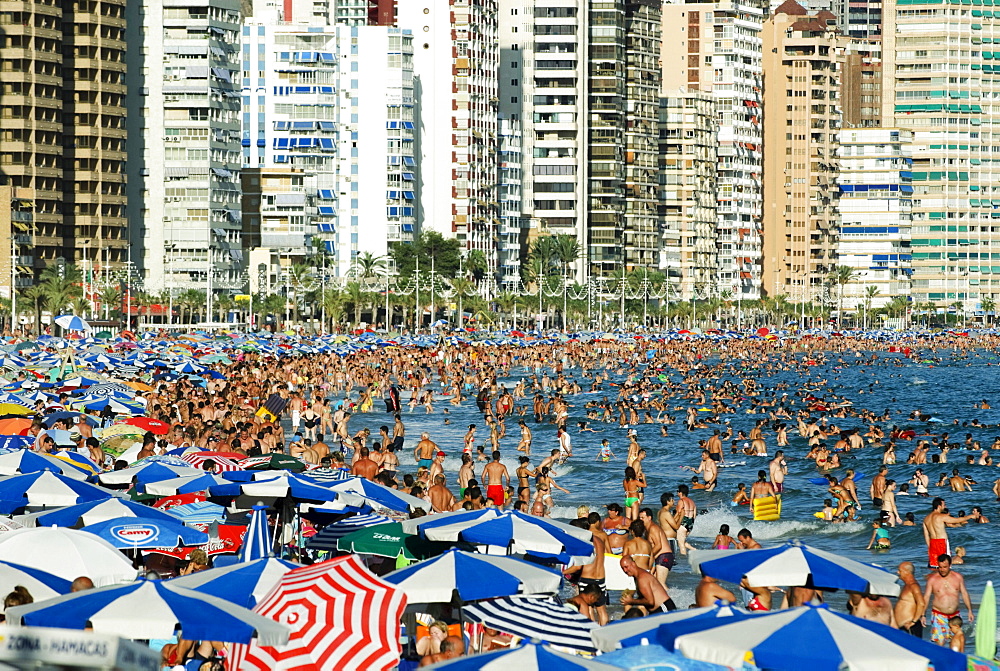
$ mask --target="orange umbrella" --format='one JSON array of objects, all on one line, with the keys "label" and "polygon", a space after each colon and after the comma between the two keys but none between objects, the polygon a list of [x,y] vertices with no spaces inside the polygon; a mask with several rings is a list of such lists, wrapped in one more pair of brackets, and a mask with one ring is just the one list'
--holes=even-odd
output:
[{"label": "orange umbrella", "polygon": [[27,435],[28,430],[32,424],[32,420],[27,418],[18,417],[0,420],[0,435]]},{"label": "orange umbrella", "polygon": [[121,383],[132,388],[142,392],[150,392],[154,389],[150,386],[141,382],[135,381],[126,381],[122,380]]}]

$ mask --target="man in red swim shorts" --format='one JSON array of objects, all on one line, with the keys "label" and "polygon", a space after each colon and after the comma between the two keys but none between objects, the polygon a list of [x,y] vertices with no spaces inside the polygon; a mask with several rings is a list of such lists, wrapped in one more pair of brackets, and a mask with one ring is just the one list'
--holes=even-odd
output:
[{"label": "man in red swim shorts", "polygon": [[947,511],[943,498],[937,497],[932,500],[932,512],[927,515],[923,522],[923,530],[924,538],[928,548],[928,566],[933,569],[938,567],[938,556],[950,554],[946,528],[946,524],[960,524],[969,520],[977,519],[979,515],[975,510],[972,514],[962,517],[953,517]]},{"label": "man in red swim shorts", "polygon": [[505,503],[505,492],[510,483],[510,478],[506,467],[500,461],[500,451],[493,451],[492,456],[492,461],[487,464],[482,471],[482,481],[486,484],[487,488],[486,492],[487,498],[491,499],[498,508],[503,508]]}]

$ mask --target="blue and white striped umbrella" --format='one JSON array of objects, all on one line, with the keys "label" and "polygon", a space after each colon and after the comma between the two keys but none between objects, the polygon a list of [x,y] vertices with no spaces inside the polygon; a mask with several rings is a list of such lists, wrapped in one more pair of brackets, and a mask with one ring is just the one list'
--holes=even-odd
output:
[{"label": "blue and white striped umbrella", "polygon": [[715,606],[686,609],[615,622],[593,630],[591,634],[595,647],[604,652],[610,652],[618,648],[639,645],[643,639],[655,640],[657,631],[661,624],[690,620],[713,618],[735,618],[732,622],[751,616],[749,612],[742,608],[717,601]]},{"label": "blue and white striped umbrella", "polygon": [[109,491],[82,481],[71,478],[52,471],[37,472],[7,477],[0,480],[0,513],[9,514],[26,507],[35,507],[40,508],[66,506],[88,501],[104,500],[112,496]]},{"label": "blue and white striped umbrella", "polygon": [[146,482],[141,485],[141,489],[146,493],[158,496],[169,496],[204,491],[215,485],[232,484],[232,482],[218,475],[203,472],[200,474],[196,474],[158,481]]},{"label": "blue and white striped umbrella", "polygon": [[70,314],[57,316],[54,321],[57,325],[67,330],[78,331],[85,331],[91,328],[89,324],[85,320],[78,316]]},{"label": "blue and white striped umbrella", "polygon": [[388,517],[374,514],[363,514],[351,516],[330,524],[319,531],[316,535],[309,539],[308,544],[309,549],[324,551],[337,551],[337,541],[341,538],[360,529],[387,523],[391,521]]},{"label": "blue and white striped umbrella", "polygon": [[145,407],[140,403],[124,399],[117,399],[109,397],[101,396],[93,399],[81,399],[72,403],[73,406],[82,408],[89,412],[100,412],[108,408],[115,414],[123,414],[140,415],[145,412]]},{"label": "blue and white striped umbrella", "polygon": [[552,555],[589,556],[594,553],[589,531],[514,511],[506,511],[496,518],[467,524],[460,523],[439,527],[421,526],[421,533],[430,540],[449,541],[463,540],[471,543],[504,547],[515,553],[531,553]]},{"label": "blue and white striped umbrella", "polygon": [[549,646],[540,645],[532,642],[526,642],[520,646],[486,653],[460,657],[424,667],[429,670],[444,669],[452,671],[620,671],[622,667],[609,665],[596,660],[577,655],[560,652]]},{"label": "blue and white striped umbrella", "polygon": [[186,639],[248,643],[255,637],[261,645],[280,645],[288,641],[290,631],[287,626],[220,599],[157,580],[93,589],[6,610],[7,621],[26,625],[75,629],[89,628],[98,633],[109,633],[132,639],[167,639],[179,635]]},{"label": "blue and white striped umbrella", "polygon": [[244,607],[252,608],[265,597],[284,574],[300,565],[273,557],[266,558],[209,569],[176,578],[170,581],[171,585],[191,589],[204,594],[217,597]]},{"label": "blue and white striped umbrella", "polygon": [[226,516],[225,508],[220,505],[205,501],[201,501],[182,505],[174,506],[169,509],[170,513],[186,524],[210,524],[213,522],[225,520]]},{"label": "blue and white striped umbrella", "polygon": [[153,548],[199,545],[203,545],[209,541],[208,533],[188,527],[176,519],[167,520],[161,519],[126,517],[118,517],[82,527],[81,531],[91,533],[107,541],[117,548],[122,549]]},{"label": "blue and white striped umbrella", "polygon": [[776,671],[809,669],[815,671],[925,671],[931,664],[936,671],[966,671],[966,656],[883,624],[832,611],[825,605],[800,607],[757,615],[734,622],[729,618],[711,618],[662,624],[658,632],[658,642],[668,649],[674,649],[692,659],[739,668],[749,661],[758,667]]},{"label": "blue and white striped umbrella", "polygon": [[[404,590],[410,603],[447,603],[451,601],[453,592],[457,591],[463,602],[519,594],[557,594],[561,581],[561,575],[540,565],[509,557],[479,554],[452,549],[438,556],[416,563],[385,576],[384,580],[397,585]],[[587,644],[592,646],[588,635]]]},{"label": "blue and white striped umbrella", "polygon": [[62,508],[34,517],[35,526],[42,527],[56,526],[61,527],[78,527],[94,524],[116,518],[126,517],[174,522],[178,522],[178,518],[170,513],[124,499],[114,498],[110,498],[100,501],[92,501]]},{"label": "blue and white striped umbrella", "polygon": [[253,497],[288,497],[300,501],[334,501],[337,497],[337,493],[330,488],[320,486],[293,474],[279,470],[280,476],[249,482],[228,482],[210,487],[210,493],[214,496],[236,496],[241,494]]},{"label": "blue and white striped umbrella", "polygon": [[35,600],[47,599],[69,593],[71,589],[71,581],[58,577],[40,569],[0,560],[0,591],[8,593],[19,585],[25,587]]},{"label": "blue and white striped umbrella", "polygon": [[704,575],[738,584],[745,575],[750,586],[801,586],[819,589],[841,589],[887,596],[899,596],[900,588],[893,573],[877,565],[860,562],[793,541],[775,548],[755,549],[736,553],[724,550],[696,550],[691,553],[690,562],[693,569],[699,569]]},{"label": "blue and white striped umbrella", "polygon": [[0,455],[0,475],[9,476],[46,471],[53,471],[75,480],[86,480],[87,476],[82,470],[62,460],[45,453],[37,453],[24,449],[20,449]]},{"label": "blue and white striped umbrella", "polygon": [[11,450],[19,450],[29,448],[34,444],[35,440],[34,437],[17,435],[0,435],[0,449]]},{"label": "blue and white striped umbrella", "polygon": [[247,562],[269,558],[272,554],[272,541],[267,516],[267,506],[261,505],[253,505],[249,525],[238,554],[239,562]]},{"label": "blue and white striped umbrella", "polygon": [[[407,512],[419,508],[428,509],[429,504],[421,499],[363,478],[354,477],[348,480],[327,485],[333,492],[352,494],[363,497],[369,505],[382,507],[401,512]],[[303,476],[308,478],[308,472]]]},{"label": "blue and white striped umbrella", "polygon": [[543,642],[584,652],[596,652],[590,634],[598,625],[571,606],[567,606],[553,599],[523,596],[509,596],[465,605],[463,609],[463,617],[477,623],[530,640],[535,639]]}]

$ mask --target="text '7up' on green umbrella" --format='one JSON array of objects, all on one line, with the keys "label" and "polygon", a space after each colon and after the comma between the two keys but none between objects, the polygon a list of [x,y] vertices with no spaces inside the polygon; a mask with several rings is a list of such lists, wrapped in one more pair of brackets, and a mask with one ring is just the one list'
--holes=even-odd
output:
[{"label": "text '7up' on green umbrella", "polygon": [[350,552],[358,554],[367,554],[390,558],[402,558],[406,560],[413,561],[439,554],[452,544],[429,541],[416,535],[408,534],[402,530],[402,525],[397,521],[363,528],[337,539],[336,549],[342,552]]}]

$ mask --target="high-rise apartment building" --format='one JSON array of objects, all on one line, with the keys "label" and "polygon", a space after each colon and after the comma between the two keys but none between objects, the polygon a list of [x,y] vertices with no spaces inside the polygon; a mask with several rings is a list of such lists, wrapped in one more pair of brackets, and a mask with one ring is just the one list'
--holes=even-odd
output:
[{"label": "high-rise apartment building", "polygon": [[[833,0],[830,9],[835,16],[836,21],[842,35],[849,38],[862,40],[879,39],[882,31],[882,22],[883,0]],[[810,10],[816,7],[809,5]]]},{"label": "high-rise apartment building", "polygon": [[[30,231],[16,233],[21,237],[31,235],[34,248],[32,267],[24,267],[25,283],[34,271],[60,258],[87,266],[89,276],[96,269],[118,269],[127,259],[128,237],[125,210],[125,0],[65,3],[49,0],[5,2],[0,9],[0,69],[3,73],[3,92],[0,101],[0,182],[17,193],[17,212],[32,210]],[[9,235],[2,244],[10,249]]]},{"label": "high-rise apartment building", "polygon": [[763,160],[761,33],[765,4],[756,0],[723,0],[719,2],[669,3],[663,5],[662,39],[663,93],[669,97],[688,91],[704,91],[713,97],[718,128],[717,199],[717,270],[714,286],[704,291],[712,295],[733,290],[740,299],[755,299],[761,296],[762,245]]},{"label": "high-rise apartment building", "polygon": [[939,308],[958,304],[963,312],[979,310],[984,296],[996,300],[1000,290],[1000,165],[1000,143],[995,129],[1000,127],[1000,109],[994,104],[1000,93],[1000,67],[993,65],[1000,53],[992,50],[1000,38],[1000,19],[985,0],[981,4],[926,0],[898,0],[885,8],[883,37],[883,125],[912,131],[913,185],[912,230],[912,298],[915,303],[934,302]]},{"label": "high-rise apartment building", "polygon": [[839,167],[837,155],[837,135],[840,124],[839,97],[841,68],[843,63],[843,39],[839,34],[834,17],[828,12],[809,13],[793,0],[787,0],[765,21],[763,30],[764,68],[765,150],[764,222],[763,289],[770,295],[799,295],[799,300],[813,301],[837,264],[837,247],[839,224],[836,178]]},{"label": "high-rise apartment building", "polygon": [[497,280],[504,288],[514,289],[520,278],[520,262],[527,225],[522,210],[522,138],[521,125],[519,121],[501,118],[499,122],[499,163],[498,194],[500,223],[500,238]]},{"label": "high-rise apartment building", "polygon": [[844,307],[852,310],[863,304],[870,287],[878,292],[871,300],[871,307],[881,307],[896,296],[909,296],[911,264],[910,233],[913,190],[911,179],[911,152],[912,132],[886,128],[856,129],[844,128],[839,135],[839,207],[842,219],[840,231],[838,264],[853,268],[855,279],[844,287]]},{"label": "high-rise apartment building", "polygon": [[291,230],[282,217],[247,222],[248,230],[260,230],[262,244],[272,250],[273,263],[287,266],[315,253],[317,243],[327,252],[323,264],[336,276],[348,276],[361,252],[385,256],[391,243],[412,240],[416,222],[416,161],[414,155],[415,124],[412,79],[412,35],[398,28],[360,25],[315,25],[311,22],[287,23],[271,7],[256,8],[243,30],[243,160],[245,167],[290,168],[299,174],[298,194],[279,192],[272,194],[263,189],[261,197],[268,201],[279,200],[287,212],[296,212]]},{"label": "high-rise apartment building", "polygon": [[499,204],[497,200],[498,162],[498,77],[499,65],[497,0],[407,0],[397,5],[397,24],[413,34],[414,92],[419,118],[416,139],[416,152],[421,169],[417,176],[422,199],[417,208],[417,224],[423,230],[433,230],[458,239],[463,250],[480,250],[485,254],[490,273],[496,273],[500,236]]},{"label": "high-rise apartment building", "polygon": [[[693,91],[660,99],[660,196],[663,232],[663,248],[660,266],[667,274],[676,297],[685,300],[700,296],[715,284],[717,273],[717,206],[715,183],[717,172],[717,123],[713,96],[704,92]],[[729,292],[732,288],[722,287]]]},{"label": "high-rise apartment building", "polygon": [[841,110],[844,128],[876,128],[882,126],[882,75],[881,38],[867,40],[852,39],[846,43],[844,62],[841,80]]},{"label": "high-rise apartment building", "polygon": [[176,292],[191,288],[214,292],[238,289],[243,285],[241,231],[242,227],[240,169],[242,164],[240,78],[241,3],[236,0],[145,0],[130,5],[129,53],[137,55],[129,70],[128,127],[128,179],[129,215],[133,236],[133,260],[140,263],[147,292]]}]

